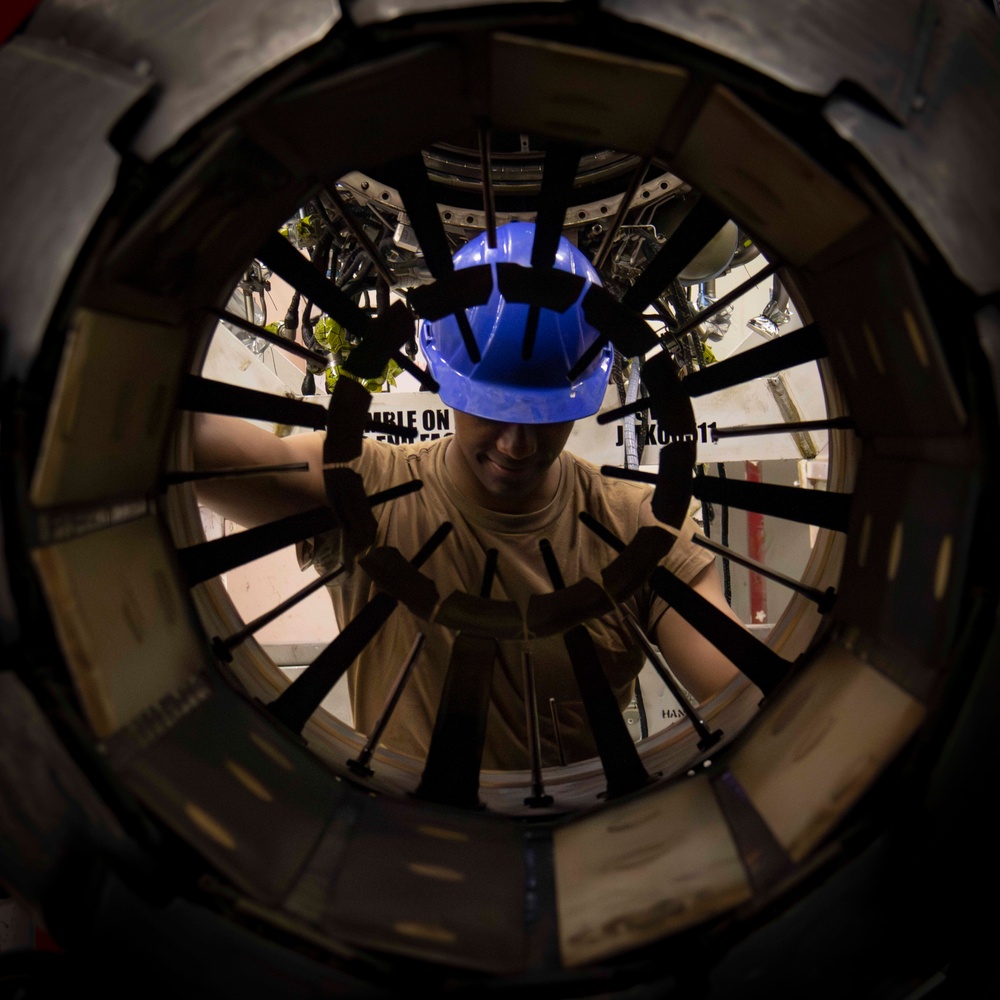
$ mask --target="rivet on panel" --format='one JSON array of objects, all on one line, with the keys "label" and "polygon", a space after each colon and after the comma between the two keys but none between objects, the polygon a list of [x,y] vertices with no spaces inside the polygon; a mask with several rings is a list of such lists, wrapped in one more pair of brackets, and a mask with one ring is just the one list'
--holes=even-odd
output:
[{"label": "rivet on panel", "polygon": [[273,797],[266,787],[253,775],[241,765],[232,759],[225,760],[225,766],[229,773],[255,796],[265,802],[273,802]]},{"label": "rivet on panel", "polygon": [[137,600],[134,594],[130,589],[126,589],[122,603],[122,611],[123,617],[129,627],[134,639],[138,643],[143,642],[146,629],[141,605]]},{"label": "rivet on panel", "polygon": [[929,358],[922,333],[912,313],[909,309],[903,309],[903,320],[907,330],[914,352],[921,366],[925,368],[929,368]]},{"label": "rivet on panel", "polygon": [[420,938],[442,944],[453,944],[457,939],[455,933],[441,926],[414,922],[400,922],[393,925],[394,931],[409,937]]},{"label": "rivet on panel", "polygon": [[885,375],[885,370],[875,337],[871,328],[867,322],[863,320],[862,325],[862,329],[874,366],[880,375]]},{"label": "rivet on panel", "polygon": [[867,557],[870,541],[872,522],[872,517],[870,512],[866,512],[863,519],[860,535],[858,554],[858,564],[859,568],[864,567]]},{"label": "rivet on panel", "polygon": [[418,833],[439,839],[464,842],[469,840],[468,835],[460,831],[450,829],[436,826],[424,825],[419,825],[416,829]]},{"label": "rivet on panel", "polygon": [[236,848],[236,841],[228,831],[217,820],[196,804],[189,802],[184,807],[185,812],[190,820],[207,836],[225,848],[232,850]]},{"label": "rivet on panel", "polygon": [[154,585],[166,621],[170,626],[176,623],[178,616],[169,579],[163,570],[158,569],[153,572]]},{"label": "rivet on panel", "polygon": [[623,821],[610,823],[607,827],[607,832],[612,834],[639,827],[649,822],[657,820],[662,816],[662,811],[658,808],[653,808]]},{"label": "rivet on panel", "polygon": [[953,540],[952,535],[945,535],[942,539],[939,549],[934,582],[934,598],[939,601],[947,591],[950,574],[952,558]]},{"label": "rivet on panel", "polygon": [[444,866],[411,862],[407,865],[408,869],[414,874],[443,881],[454,882],[459,882],[464,881],[466,877],[464,873]]},{"label": "rivet on panel", "polygon": [[127,430],[134,422],[132,414],[135,393],[131,385],[127,383],[121,386],[113,410],[112,424],[110,430],[110,441],[120,444],[125,438]]},{"label": "rivet on panel", "polygon": [[60,396],[59,418],[60,422],[58,430],[61,438],[66,441],[71,440],[79,424],[78,417],[81,402],[83,379],[71,380],[67,381],[66,387],[62,392]]},{"label": "rivet on panel", "polygon": [[857,380],[857,373],[854,362],[853,354],[850,346],[845,342],[843,337],[840,337],[841,348],[846,366],[849,374],[853,381]]},{"label": "rivet on panel", "polygon": [[169,403],[169,395],[164,384],[160,383],[155,386],[149,403],[147,407],[144,432],[147,439],[155,439],[158,435],[160,429],[166,422],[166,414]]},{"label": "rivet on panel", "polygon": [[887,578],[890,582],[895,580],[898,570],[902,552],[903,540],[903,524],[901,521],[896,523],[891,540],[887,570]]},{"label": "rivet on panel", "polygon": [[250,732],[249,735],[252,742],[263,752],[282,768],[290,772],[294,770],[294,766],[290,760],[279,750],[267,741],[254,732]]}]

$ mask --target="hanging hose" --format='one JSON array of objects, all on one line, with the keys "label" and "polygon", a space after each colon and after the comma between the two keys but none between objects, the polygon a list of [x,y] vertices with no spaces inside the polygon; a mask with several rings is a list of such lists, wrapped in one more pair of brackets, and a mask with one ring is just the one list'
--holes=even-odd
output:
[{"label": "hanging hose", "polygon": [[297,289],[293,294],[286,312],[282,323],[279,328],[279,333],[285,338],[293,342],[297,339],[297,333],[299,326],[299,313],[301,297]]},{"label": "hanging hose", "polygon": [[[636,414],[629,414],[624,419],[623,424],[624,462],[625,468],[636,468],[641,464],[642,452],[638,444],[636,429]],[[638,397],[641,381],[637,359],[633,359],[629,377],[626,384],[625,404],[633,403]]]},{"label": "hanging hose", "polygon": [[[702,502],[702,523],[704,533],[707,539],[712,537],[712,523],[715,518],[714,504],[707,500]],[[707,475],[707,466],[704,464],[699,464],[696,470],[698,476],[701,477]]]},{"label": "hanging hose", "polygon": [[648,737],[648,724],[641,685],[637,678],[634,685],[634,695],[638,712],[640,725],[640,738],[644,739]]},{"label": "hanging hose", "polygon": [[[731,570],[729,558],[723,557],[723,581],[724,593],[727,604],[731,605],[732,599]],[[728,547],[729,543],[729,507],[724,505],[721,509],[721,536],[720,540],[722,545]],[[718,463],[717,467],[719,480],[726,480],[725,463]]]},{"label": "hanging hose", "polygon": [[788,310],[789,294],[782,284],[777,274],[772,277],[772,287],[769,300],[763,311],[763,315],[779,326],[788,322],[789,318]]}]

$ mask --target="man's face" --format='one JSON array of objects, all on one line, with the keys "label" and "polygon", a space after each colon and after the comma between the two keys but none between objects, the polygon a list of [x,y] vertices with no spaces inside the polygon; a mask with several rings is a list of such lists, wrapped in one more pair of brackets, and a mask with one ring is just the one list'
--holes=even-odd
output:
[{"label": "man's face", "polygon": [[447,454],[448,469],[461,491],[484,507],[507,513],[530,512],[541,508],[551,500],[558,486],[559,472],[555,462],[565,445],[573,425],[573,421],[550,424],[521,424],[492,421],[455,410],[455,435]]}]

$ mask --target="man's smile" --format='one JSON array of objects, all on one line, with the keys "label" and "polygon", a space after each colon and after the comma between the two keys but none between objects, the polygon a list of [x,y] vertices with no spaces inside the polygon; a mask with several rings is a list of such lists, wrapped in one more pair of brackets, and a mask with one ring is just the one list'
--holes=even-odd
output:
[{"label": "man's smile", "polygon": [[553,496],[559,481],[558,460],[573,423],[547,424],[514,424],[494,421],[455,411],[455,436],[448,450],[446,461],[456,482],[466,495],[489,509],[518,513],[541,509]]},{"label": "man's smile", "polygon": [[536,463],[530,462],[512,463],[508,461],[504,461],[485,454],[483,458],[493,466],[504,474],[515,475],[522,475],[527,473],[537,467]]}]

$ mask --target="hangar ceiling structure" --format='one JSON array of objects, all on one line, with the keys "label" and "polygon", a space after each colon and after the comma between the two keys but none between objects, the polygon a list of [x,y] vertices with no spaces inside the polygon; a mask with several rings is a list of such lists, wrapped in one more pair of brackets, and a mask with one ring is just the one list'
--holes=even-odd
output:
[{"label": "hangar ceiling structure", "polygon": [[[221,995],[391,995],[424,985],[445,992],[706,997],[784,993],[892,997],[997,984],[967,900],[974,884],[996,884],[997,863],[985,822],[998,694],[996,493],[1000,191],[1000,31],[986,4],[910,0],[877,10],[861,2],[659,3],[646,0],[480,4],[416,0],[142,3],[51,0],[0,51],[2,166],[4,663],[0,677],[0,880],[41,912],[66,955],[41,976],[156,977],[151,989],[211,988]],[[341,519],[363,542],[371,496],[333,470],[328,507],[220,548],[200,536],[190,478],[190,412],[221,412],[331,430],[328,464],[346,461],[365,427],[365,390],[341,382],[328,409],[215,385],[199,375],[209,338],[237,280],[257,258],[363,338],[352,359],[359,376],[399,356],[414,316],[460,314],[483,290],[451,269],[450,251],[470,233],[508,217],[536,218],[539,281],[508,286],[536,307],[557,307],[564,293],[544,249],[563,231],[600,261],[607,283],[590,308],[623,356],[644,356],[645,406],[674,432],[653,476],[658,517],[675,526],[693,496],[814,524],[820,537],[790,607],[766,644],[726,630],[667,577],[654,579],[766,694],[760,712],[739,683],[710,710],[720,743],[688,721],[628,755],[611,724],[594,724],[600,758],[565,768],[482,775],[461,741],[419,763],[364,748],[364,739],[314,709],[349,657],[342,639],[287,688],[248,638],[216,578],[222,571]],[[835,473],[828,492],[808,498],[693,475],[691,398],[805,362],[821,366]],[[444,536],[367,561],[386,598],[348,633],[358,642],[392,613],[414,613],[459,631],[468,663],[509,629],[578,637],[583,622],[650,574],[664,531],[634,539],[610,539],[603,580],[561,581],[529,607],[526,620],[481,594],[436,594],[432,560],[448,556]],[[761,252],[807,322],[761,348],[679,377],[669,346],[641,318],[729,219]],[[356,263],[407,289],[407,305],[367,312],[275,233],[307,205],[364,250]],[[646,198],[685,209],[662,243],[624,258],[621,231]],[[393,246],[364,236],[373,217],[399,223]]]}]

